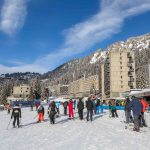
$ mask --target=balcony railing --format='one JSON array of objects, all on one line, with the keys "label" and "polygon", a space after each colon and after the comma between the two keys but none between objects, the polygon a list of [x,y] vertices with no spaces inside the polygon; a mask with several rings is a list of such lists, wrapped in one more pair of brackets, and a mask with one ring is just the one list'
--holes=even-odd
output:
[{"label": "balcony railing", "polygon": [[132,67],[132,63],[128,63],[127,65],[128,67]]},{"label": "balcony railing", "polygon": [[129,77],[132,77],[133,76],[132,72],[129,71],[128,74]]},{"label": "balcony railing", "polygon": [[130,82],[134,82],[134,78],[132,76],[129,81]]},{"label": "balcony railing", "polygon": [[134,72],[134,69],[133,68],[129,68],[129,72]]},{"label": "balcony railing", "polygon": [[129,87],[133,86],[133,83],[129,81],[128,84],[128,86],[131,86]]}]

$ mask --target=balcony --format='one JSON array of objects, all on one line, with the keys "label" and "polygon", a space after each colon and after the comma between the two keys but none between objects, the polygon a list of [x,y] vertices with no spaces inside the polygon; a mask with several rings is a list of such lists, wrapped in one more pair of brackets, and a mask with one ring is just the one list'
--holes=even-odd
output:
[{"label": "balcony", "polygon": [[129,70],[128,75],[129,77],[133,77],[132,71],[131,73]]},{"label": "balcony", "polygon": [[132,63],[128,63],[127,65],[128,67],[132,67]]},{"label": "balcony", "polygon": [[133,83],[129,81],[128,84],[129,88],[130,87],[132,86],[133,88]]},{"label": "balcony", "polygon": [[129,59],[128,63],[133,63],[133,59]]},{"label": "balcony", "polygon": [[130,53],[127,53],[127,57],[130,58],[132,57]]},{"label": "balcony", "polygon": [[132,77],[131,76],[129,82],[134,82],[134,78]]},{"label": "balcony", "polygon": [[133,68],[129,68],[129,72],[134,72],[134,69]]}]

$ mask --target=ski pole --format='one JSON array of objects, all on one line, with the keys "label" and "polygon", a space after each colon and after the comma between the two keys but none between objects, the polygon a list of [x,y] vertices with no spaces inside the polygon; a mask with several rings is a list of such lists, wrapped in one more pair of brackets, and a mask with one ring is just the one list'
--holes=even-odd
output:
[{"label": "ski pole", "polygon": [[19,123],[21,128],[22,128],[22,124],[21,119],[20,117]]},{"label": "ski pole", "polygon": [[8,124],[6,129],[8,130],[9,124],[10,126],[11,120],[13,118],[11,118]]}]

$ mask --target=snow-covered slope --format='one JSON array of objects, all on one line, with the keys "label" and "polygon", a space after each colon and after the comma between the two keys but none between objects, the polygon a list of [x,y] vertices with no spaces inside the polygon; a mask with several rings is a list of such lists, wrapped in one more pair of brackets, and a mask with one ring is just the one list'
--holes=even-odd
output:
[{"label": "snow-covered slope", "polygon": [[140,51],[150,48],[150,33],[140,36],[129,38],[128,40],[124,41],[117,42],[111,45],[107,48],[107,51],[124,51],[126,49],[134,51]]},{"label": "snow-covered slope", "polygon": [[[77,113],[75,120],[68,120],[66,116],[62,116],[56,119],[56,125],[50,125],[48,118],[46,113],[45,116],[46,121],[42,123],[37,124],[35,116],[36,116],[36,111],[31,112],[29,108],[24,108],[22,111],[22,123],[23,127],[18,129],[13,129],[11,125],[7,131],[6,128],[9,121],[10,117],[6,112],[0,112],[0,150],[149,150],[150,146],[149,138],[150,136],[150,128],[142,128],[143,132],[139,133],[124,129],[124,123],[121,122],[124,120],[123,114],[122,116],[123,111],[119,111],[119,118],[110,119],[107,110],[103,115],[98,115],[94,116],[94,122],[79,121]],[[146,119],[150,121],[150,114],[146,114]]]}]

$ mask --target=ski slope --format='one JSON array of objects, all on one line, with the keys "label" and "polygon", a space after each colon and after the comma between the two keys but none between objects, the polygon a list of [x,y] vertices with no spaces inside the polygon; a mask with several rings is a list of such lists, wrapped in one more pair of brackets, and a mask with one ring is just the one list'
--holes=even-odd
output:
[{"label": "ski slope", "polygon": [[[37,119],[35,116],[37,115],[36,111],[30,111],[30,108],[22,108],[22,128],[12,128],[12,124],[10,125],[8,130],[6,130],[8,123],[10,119],[10,115],[8,115],[6,111],[0,112],[0,150],[150,150],[150,144],[149,140],[150,134],[150,128],[142,128],[140,133],[134,132],[129,129],[125,129],[125,126],[123,122],[124,118],[123,115],[123,111],[119,111],[119,118],[109,118],[109,114],[107,110],[103,115],[95,115],[93,122],[86,122],[85,120],[81,121],[78,118],[78,114],[75,115],[75,120],[68,120],[68,116],[62,116],[56,119],[56,125],[50,125],[47,114],[45,114],[45,122],[40,123],[36,123]],[[150,113],[146,113],[146,121],[150,121]],[[150,122],[148,122],[149,127],[150,126]],[[61,114],[63,112],[61,109]]]}]

